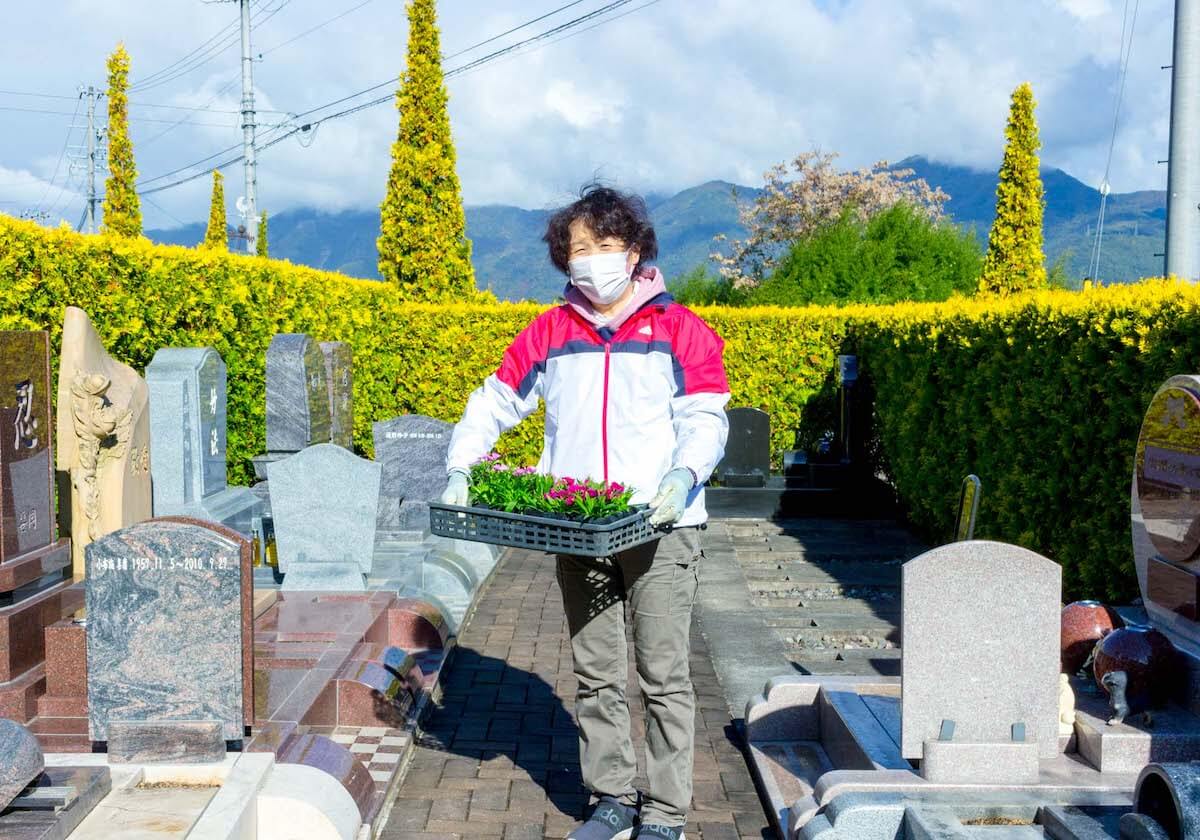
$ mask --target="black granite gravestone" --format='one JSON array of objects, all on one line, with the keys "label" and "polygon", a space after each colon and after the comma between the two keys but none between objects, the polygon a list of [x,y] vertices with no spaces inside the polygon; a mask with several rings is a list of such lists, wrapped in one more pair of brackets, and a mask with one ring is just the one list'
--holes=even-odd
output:
[{"label": "black granite gravestone", "polygon": [[770,419],[767,413],[755,408],[733,408],[726,411],[729,422],[729,433],[724,455],[714,471],[714,477],[724,485],[731,487],[765,487],[770,471]]}]

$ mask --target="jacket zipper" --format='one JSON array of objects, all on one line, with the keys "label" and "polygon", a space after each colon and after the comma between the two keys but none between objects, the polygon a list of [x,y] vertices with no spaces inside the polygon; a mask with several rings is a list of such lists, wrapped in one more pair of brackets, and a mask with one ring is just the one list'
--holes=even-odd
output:
[{"label": "jacket zipper", "polygon": [[605,341],[605,350],[602,404],[602,436],[603,479],[606,488],[609,482],[608,473],[607,415],[607,410],[609,387],[610,354],[611,342]]}]

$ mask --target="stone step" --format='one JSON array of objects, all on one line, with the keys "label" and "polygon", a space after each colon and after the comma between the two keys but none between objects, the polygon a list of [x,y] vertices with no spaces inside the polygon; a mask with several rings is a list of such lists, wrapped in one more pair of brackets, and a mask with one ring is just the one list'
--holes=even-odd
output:
[{"label": "stone step", "polygon": [[[807,613],[818,614],[850,615],[859,614],[889,615],[894,614],[899,616],[901,609],[898,593],[893,594],[892,590],[872,589],[876,594],[872,597],[854,596],[831,596],[824,590],[808,595],[778,595],[760,596],[753,599],[753,605],[765,611],[780,610],[803,611]],[[851,588],[851,592],[856,592],[863,588]]]},{"label": "stone step", "polygon": [[889,636],[894,632],[898,642],[899,626],[899,616],[895,616],[894,620],[886,616],[880,616],[865,611],[853,614],[820,612],[805,610],[762,610],[763,617],[768,626],[800,630],[819,629],[831,632],[844,632],[854,634],[868,634]]},{"label": "stone step", "polygon": [[1041,811],[1040,818],[1045,836],[1051,840],[1077,840],[1081,838],[1088,840],[1116,840],[1120,837],[1119,826],[1120,815],[1131,809],[1119,807],[1047,805]]}]

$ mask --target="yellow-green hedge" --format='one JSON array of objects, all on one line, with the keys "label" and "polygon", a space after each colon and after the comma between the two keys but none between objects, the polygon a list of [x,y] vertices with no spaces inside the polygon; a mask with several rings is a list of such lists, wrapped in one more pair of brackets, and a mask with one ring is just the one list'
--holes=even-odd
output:
[{"label": "yellow-green hedge", "polygon": [[[961,478],[970,471],[982,476],[984,492],[977,534],[1024,544],[1063,563],[1069,595],[1128,596],[1135,590],[1128,531],[1128,494],[1133,451],[1141,417],[1155,388],[1171,374],[1196,370],[1200,362],[1200,291],[1186,285],[1158,281],[1077,293],[1042,292],[1001,300],[836,308],[700,308],[699,313],[724,337],[733,404],[757,406],[771,413],[775,454],[792,446],[809,400],[828,387],[837,352],[858,352],[865,389],[874,394],[873,431],[879,465],[891,478],[914,523],[934,540],[948,534]],[[64,305],[86,309],[113,355],[141,370],[162,346],[213,346],[229,366],[229,479],[247,482],[250,458],[264,449],[264,350],[276,332],[305,332],[320,340],[346,340],[354,349],[355,444],[370,455],[372,421],[410,412],[456,421],[472,388],[494,369],[507,342],[543,308],[531,304],[433,305],[401,302],[388,287],[273,260],[42,228],[0,216],[0,329],[49,329],[56,355]],[[500,449],[511,456],[532,462],[540,449],[541,425],[535,420],[507,435]]]}]

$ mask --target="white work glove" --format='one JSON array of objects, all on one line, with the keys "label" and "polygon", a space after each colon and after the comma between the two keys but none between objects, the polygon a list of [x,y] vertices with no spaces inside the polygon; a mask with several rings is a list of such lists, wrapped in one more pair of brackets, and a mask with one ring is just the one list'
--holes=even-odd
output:
[{"label": "white work glove", "polygon": [[467,506],[469,501],[468,477],[463,471],[455,470],[449,473],[447,487],[441,496],[441,503],[459,506]]},{"label": "white work glove", "polygon": [[651,525],[656,527],[673,524],[681,518],[686,507],[688,494],[693,486],[693,474],[686,468],[676,468],[667,473],[661,483],[656,496],[650,501],[649,506],[654,512],[648,520]]}]

